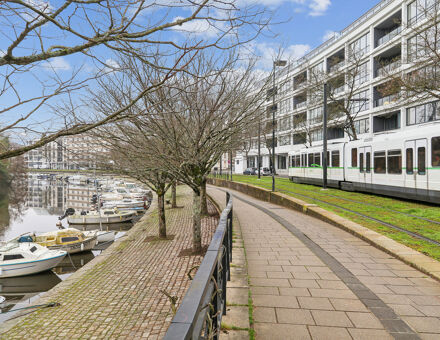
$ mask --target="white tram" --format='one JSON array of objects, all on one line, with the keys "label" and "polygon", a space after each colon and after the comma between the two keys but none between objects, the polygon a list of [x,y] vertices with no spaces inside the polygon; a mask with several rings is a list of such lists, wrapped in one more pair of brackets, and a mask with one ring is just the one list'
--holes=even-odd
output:
[{"label": "white tram", "polygon": [[[401,131],[378,135],[356,141],[328,143],[328,186],[346,190],[367,192],[429,202],[440,204],[440,124],[433,124],[408,131]],[[292,182],[322,185],[323,172],[322,167],[322,144],[321,146],[305,148],[298,151],[289,152],[289,177]]]}]

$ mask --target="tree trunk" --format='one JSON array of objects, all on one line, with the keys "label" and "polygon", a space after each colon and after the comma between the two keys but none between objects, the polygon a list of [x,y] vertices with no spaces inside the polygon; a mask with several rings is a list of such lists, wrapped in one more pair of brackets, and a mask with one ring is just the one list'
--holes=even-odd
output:
[{"label": "tree trunk", "polygon": [[158,199],[158,208],[159,228],[159,237],[161,238],[165,238],[167,237],[166,233],[166,229],[165,210],[165,193],[160,193],[162,194],[157,193]]},{"label": "tree trunk", "polygon": [[175,181],[173,181],[171,188],[171,208],[177,208],[176,190],[177,182]]},{"label": "tree trunk", "polygon": [[200,188],[200,200],[201,208],[200,206],[201,216],[206,216],[208,215],[208,211],[206,193],[206,178],[205,181],[204,179]]},{"label": "tree trunk", "polygon": [[194,191],[193,196],[193,252],[197,253],[201,251],[202,247],[201,242],[201,207],[200,192],[198,192]]}]

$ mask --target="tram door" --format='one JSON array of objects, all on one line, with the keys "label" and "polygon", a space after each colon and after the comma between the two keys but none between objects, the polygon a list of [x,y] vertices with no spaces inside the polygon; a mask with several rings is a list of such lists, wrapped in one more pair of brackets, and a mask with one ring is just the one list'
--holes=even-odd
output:
[{"label": "tram door", "polygon": [[406,141],[404,155],[405,153],[405,187],[410,188],[414,188],[417,190],[424,190],[428,189],[427,161],[428,157],[427,146],[427,139],[417,139],[419,140]]},{"label": "tram door", "polygon": [[372,156],[371,147],[369,146],[367,147],[363,147],[359,148],[359,165],[360,177],[360,181],[366,184],[371,184],[372,182]]}]

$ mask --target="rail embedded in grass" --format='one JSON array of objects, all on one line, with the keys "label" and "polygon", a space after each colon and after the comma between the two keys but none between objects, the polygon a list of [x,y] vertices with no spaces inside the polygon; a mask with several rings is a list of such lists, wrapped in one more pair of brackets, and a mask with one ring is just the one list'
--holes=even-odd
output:
[{"label": "rail embedded in grass", "polygon": [[222,315],[226,315],[226,281],[230,279],[230,263],[232,259],[232,223],[233,219],[232,200],[228,192],[226,198],[227,205],[221,214],[219,222],[208,249],[191,285],[175,315],[167,332],[164,339],[169,340],[197,339],[201,338],[218,340],[220,332]]},{"label": "rail embedded in grass", "polygon": [[[341,216],[360,223],[364,226],[380,233],[440,261],[440,248],[438,244],[440,240],[440,208],[432,205],[363,193],[348,192],[335,189],[322,191],[320,187],[311,185],[294,183],[284,178],[277,178],[277,190],[290,196],[297,197],[309,203],[313,203],[323,208],[334,212]],[[268,189],[271,188],[270,178],[263,178],[259,180],[252,176],[235,175],[234,181],[253,185]]]}]

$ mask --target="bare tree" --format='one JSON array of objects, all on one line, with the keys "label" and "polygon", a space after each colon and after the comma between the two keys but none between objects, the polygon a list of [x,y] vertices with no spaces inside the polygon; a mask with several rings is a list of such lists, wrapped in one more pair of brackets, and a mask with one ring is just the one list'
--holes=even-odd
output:
[{"label": "bare tree", "polygon": [[[0,1],[0,32],[4,46],[0,53],[0,96],[2,103],[0,110],[0,135],[13,137],[18,144],[0,144],[0,159],[16,156],[55,140],[59,137],[82,133],[101,125],[116,121],[140,98],[184,69],[189,56],[193,56],[205,48],[226,49],[251,40],[269,23],[270,13],[256,6],[214,0],[169,2],[136,0],[69,0],[60,2],[17,0]],[[121,66],[115,62],[116,55],[135,56],[152,67],[162,70],[162,75],[156,82],[133,93],[131,102],[97,116],[83,109],[85,103],[77,99],[84,96],[86,88],[95,88],[97,79],[106,74],[118,72]],[[155,63],[158,55],[166,56],[167,61],[159,65]],[[182,39],[171,36],[173,32],[186,34],[187,38]],[[209,32],[208,36],[193,34],[194,29]]]},{"label": "bare tree", "polygon": [[103,137],[109,151],[108,155],[111,159],[113,163],[112,171],[118,173],[129,176],[148,186],[157,196],[158,211],[159,237],[163,238],[167,237],[166,227],[165,204],[165,194],[172,184],[175,183],[175,179],[166,171],[159,169],[153,162],[154,157],[149,153],[156,149],[152,144],[158,141],[144,134],[138,129],[136,125],[129,121],[125,121],[112,124],[111,128],[106,128],[105,130],[97,129],[96,134],[106,136]]},{"label": "bare tree", "polygon": [[[440,6],[440,2],[436,0],[428,0],[426,1],[414,1],[408,8],[408,21],[406,26],[401,28],[406,29],[409,33],[410,37],[408,40],[406,55],[403,49],[400,55],[380,61],[380,65],[381,76],[385,77],[387,82],[383,88],[384,94],[399,95],[402,100],[412,103],[420,101],[433,100],[440,100],[440,18],[439,14]],[[431,120],[440,119],[440,113],[434,108],[424,117],[417,117],[416,121],[421,118],[421,122]]]},{"label": "bare tree", "polygon": [[[201,196],[205,186],[207,176],[222,154],[231,150],[243,128],[249,124],[262,104],[261,95],[249,96],[249,93],[255,92],[255,75],[252,61],[248,67],[243,66],[244,61],[238,59],[233,50],[220,55],[209,55],[201,51],[189,64],[185,72],[144,97],[142,103],[138,102],[130,119],[140,132],[156,141],[149,144],[150,151],[146,155],[157,168],[171,174],[181,182],[188,185],[193,191],[193,252],[201,252]],[[127,74],[127,78],[119,84],[119,88],[125,87],[124,96],[129,97],[131,86],[141,86],[145,82],[154,82],[155,76],[148,65],[135,64]],[[106,97],[98,95],[95,99],[102,111],[110,104]]]},{"label": "bare tree", "polygon": [[[323,94],[324,84],[327,84],[328,112],[328,121],[331,126],[343,128],[351,140],[357,140],[358,138],[355,121],[359,113],[368,109],[370,104],[367,97],[362,90],[362,85],[368,80],[369,66],[368,60],[364,58],[363,54],[358,51],[353,50],[349,47],[347,52],[341,56],[335,56],[328,59],[327,64],[327,69],[320,67],[316,67],[310,68],[309,77],[309,98],[318,103],[323,103]],[[305,127],[305,130],[309,129]]]}]

